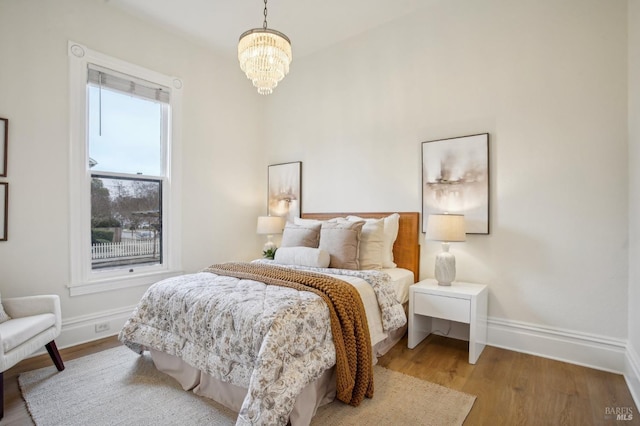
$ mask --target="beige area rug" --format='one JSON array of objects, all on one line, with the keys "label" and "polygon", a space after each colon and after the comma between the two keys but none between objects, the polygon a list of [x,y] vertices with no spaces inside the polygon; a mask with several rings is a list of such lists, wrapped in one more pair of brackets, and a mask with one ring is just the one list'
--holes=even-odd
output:
[{"label": "beige area rug", "polygon": [[[173,379],[157,370],[148,354],[140,356],[122,346],[67,362],[65,371],[59,372],[53,366],[21,374],[19,378],[19,385],[34,422],[39,426],[160,425],[234,425],[237,414],[214,402],[183,390]],[[357,408],[336,402],[321,407],[311,423],[315,426],[322,425],[461,425],[471,409],[476,397],[376,366],[375,371],[375,394],[373,399],[367,399]]]}]

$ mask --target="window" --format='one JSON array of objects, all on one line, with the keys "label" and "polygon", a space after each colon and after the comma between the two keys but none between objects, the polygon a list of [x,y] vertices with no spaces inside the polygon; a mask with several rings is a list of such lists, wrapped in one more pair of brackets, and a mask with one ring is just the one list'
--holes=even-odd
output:
[{"label": "window", "polygon": [[179,205],[174,202],[179,187],[177,165],[170,159],[178,155],[177,130],[181,81],[92,51],[76,43],[69,42],[71,104],[71,296],[151,283],[166,276],[178,273],[180,268],[179,251],[170,249],[179,246]]},{"label": "window", "polygon": [[165,179],[165,142],[168,138],[170,89],[155,86],[150,83],[137,81],[131,76],[117,75],[112,71],[89,64],[87,90],[88,94],[87,109],[88,121],[87,142],[89,150],[88,166],[91,178],[91,269],[120,269],[138,265],[154,265],[163,263],[162,236],[162,185]]},{"label": "window", "polygon": [[136,265],[159,265],[163,264],[162,235],[162,179],[118,177],[91,173],[91,270],[127,268]]}]

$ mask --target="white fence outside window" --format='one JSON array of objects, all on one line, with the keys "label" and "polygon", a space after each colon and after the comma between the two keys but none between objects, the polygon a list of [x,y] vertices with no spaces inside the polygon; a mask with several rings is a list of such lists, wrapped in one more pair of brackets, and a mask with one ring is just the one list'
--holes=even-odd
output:
[{"label": "white fence outside window", "polygon": [[160,239],[150,239],[148,240],[126,240],[121,242],[101,243],[96,243],[92,244],[92,260],[142,256],[160,256]]}]

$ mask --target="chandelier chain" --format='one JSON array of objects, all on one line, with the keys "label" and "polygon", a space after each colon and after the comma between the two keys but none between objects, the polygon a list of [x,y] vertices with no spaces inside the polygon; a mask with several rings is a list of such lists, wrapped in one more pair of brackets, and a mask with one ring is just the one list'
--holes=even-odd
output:
[{"label": "chandelier chain", "polygon": [[265,5],[263,13],[264,14],[263,29],[267,29],[267,0],[264,0],[264,5]]}]

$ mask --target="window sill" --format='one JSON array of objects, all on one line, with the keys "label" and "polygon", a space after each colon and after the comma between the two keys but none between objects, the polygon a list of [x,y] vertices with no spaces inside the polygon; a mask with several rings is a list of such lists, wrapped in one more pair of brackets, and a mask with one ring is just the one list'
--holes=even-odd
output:
[{"label": "window sill", "polygon": [[140,286],[150,285],[163,279],[183,274],[183,271],[164,271],[162,272],[156,272],[140,275],[133,277],[124,277],[113,278],[82,284],[72,286],[68,286],[70,297],[118,290],[126,288],[130,288]]}]

